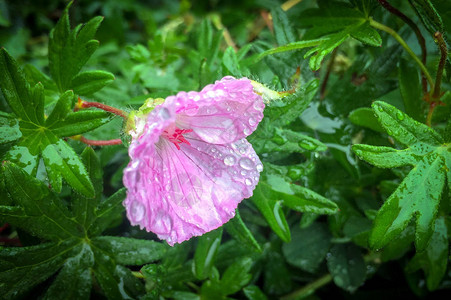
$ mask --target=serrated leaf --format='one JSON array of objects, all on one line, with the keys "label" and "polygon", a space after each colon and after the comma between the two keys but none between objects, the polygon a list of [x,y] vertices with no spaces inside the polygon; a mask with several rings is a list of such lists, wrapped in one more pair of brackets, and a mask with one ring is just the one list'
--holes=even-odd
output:
[{"label": "serrated leaf", "polygon": [[100,43],[93,39],[98,27],[104,18],[100,17],[95,17],[82,26],[81,24],[71,31],[68,13],[71,2],[65,9],[62,16],[54,29],[50,32],[49,43],[49,60],[50,72],[60,92],[64,92],[69,89],[73,88],[71,85],[73,79],[78,73],[98,47]]},{"label": "serrated leaf", "polygon": [[118,264],[125,265],[140,265],[145,264],[159,260],[165,255],[167,248],[165,244],[158,242],[149,240],[145,240],[122,237],[105,236],[101,236],[92,239],[92,243],[98,248],[109,254]]},{"label": "serrated leaf", "polygon": [[1,114],[0,117],[0,145],[1,145],[15,141],[19,139],[22,135],[22,133],[19,128],[19,124],[18,120],[5,114],[5,115]]},{"label": "serrated leaf", "polygon": [[267,259],[264,271],[264,292],[271,295],[281,295],[286,293],[292,290],[292,285],[291,274],[288,268],[282,255],[274,251],[270,251],[267,256]]},{"label": "serrated leaf", "polygon": [[379,132],[384,132],[384,130],[377,120],[372,109],[368,108],[364,107],[366,108],[358,108],[352,111],[349,115],[349,120],[353,123],[360,126],[372,129],[373,130]]},{"label": "serrated leaf", "polygon": [[142,292],[142,286],[136,277],[132,275],[130,270],[124,267],[115,264],[110,255],[99,248],[92,248],[95,259],[95,263],[92,269],[93,269],[95,277],[108,299],[116,300],[125,299],[133,299],[137,298],[138,294]]},{"label": "serrated leaf", "polygon": [[[274,128],[274,135],[271,139],[265,138],[258,141],[259,147],[261,147],[261,151],[269,153],[276,151],[277,152],[294,152],[303,153],[307,151],[323,151],[327,150],[327,146],[318,140],[297,132],[287,129]],[[257,141],[253,142],[256,143]]]},{"label": "serrated leaf", "polygon": [[54,190],[59,193],[61,190],[61,176],[65,179],[69,185],[79,192],[88,197],[93,198],[95,194],[94,188],[91,182],[88,174],[83,164],[80,159],[71,147],[67,145],[67,143],[62,140],[58,140],[55,144],[50,144],[42,151],[42,155],[50,181]]},{"label": "serrated leaf", "polygon": [[252,201],[262,214],[264,216],[272,230],[285,242],[289,242],[291,238],[290,230],[281,206],[282,199],[287,196],[286,194],[274,191],[271,186],[261,180],[255,189],[252,197],[251,198]]},{"label": "serrated leaf", "polygon": [[55,280],[45,294],[44,299],[52,300],[53,299],[87,299],[90,297],[92,282],[92,277],[90,268],[94,265],[94,256],[90,247],[85,243],[80,244],[73,250],[74,254],[71,257],[67,259]]},{"label": "serrated leaf", "polygon": [[325,258],[330,246],[332,237],[324,224],[318,223],[314,223],[306,228],[294,227],[292,231],[292,238],[291,242],[283,244],[282,249],[287,262],[308,272],[315,272],[320,264]]},{"label": "serrated leaf", "polygon": [[1,207],[1,212],[0,217],[6,222],[13,224],[26,230],[32,234],[43,238],[57,241],[75,236],[84,237],[79,228],[79,224],[72,219],[68,210],[63,204],[48,188],[45,184],[34,178],[26,173],[22,169],[11,163],[7,163],[3,165],[3,171],[6,187],[12,199],[20,207]]},{"label": "serrated leaf", "polygon": [[95,71],[88,71],[82,72],[73,77],[71,81],[70,86],[76,94],[85,96],[89,96],[98,91],[115,80],[114,76],[112,73],[104,71],[97,70]]},{"label": "serrated leaf", "polygon": [[235,217],[228,222],[225,226],[226,231],[238,242],[244,245],[257,252],[262,252],[261,246],[259,244],[256,240],[252,233],[247,227],[243,221],[237,208]]},{"label": "serrated leaf", "polygon": [[0,250],[0,287],[3,299],[14,299],[21,295],[39,283],[44,281],[59,269],[63,264],[68,252],[78,244],[78,241],[70,239],[61,243],[49,243],[28,247],[16,247],[4,248]]},{"label": "serrated leaf", "polygon": [[111,223],[119,217],[121,217],[121,214],[124,210],[122,203],[125,198],[126,194],[126,189],[122,188],[115,193],[106,200],[101,203],[95,212],[96,216],[96,220],[89,228],[89,234],[92,236],[96,236],[109,227]]},{"label": "serrated leaf", "polygon": [[424,252],[416,254],[409,264],[406,266],[407,272],[412,272],[421,267],[425,271],[426,279],[426,283],[429,290],[432,291],[437,289],[442,279],[446,273],[448,261],[449,249],[448,251],[449,245],[447,233],[447,228],[444,216],[436,219],[434,232],[432,235],[431,240]]},{"label": "serrated leaf", "polygon": [[88,198],[80,194],[77,194],[72,197],[71,206],[72,211],[77,221],[82,224],[84,228],[88,228],[96,218],[95,214],[95,210],[96,210],[101,198],[103,189],[103,182],[102,178],[103,174],[99,158],[97,156],[94,151],[91,147],[86,147],[81,155],[82,161],[89,175],[89,177],[94,187],[95,195],[93,198]]},{"label": "serrated leaf", "polygon": [[445,173],[442,167],[442,157],[432,154],[424,157],[403,181],[395,191],[386,201],[379,211],[374,222],[374,226],[369,238],[370,246],[377,249],[383,247],[391,240],[405,229],[412,217],[416,215],[416,223],[415,244],[418,252],[425,249],[434,230],[434,223],[441,195],[445,180]]},{"label": "serrated leaf", "polygon": [[45,127],[50,128],[56,123],[63,119],[70,113],[72,106],[72,105],[75,101],[75,96],[72,90],[68,91],[67,91],[61,95],[55,106],[45,122]]},{"label": "serrated leaf", "polygon": [[277,6],[271,10],[271,15],[272,17],[275,36],[278,45],[285,45],[293,42],[296,40],[293,27],[291,25],[286,13],[279,7]]},{"label": "serrated leaf", "polygon": [[198,242],[194,256],[194,273],[197,278],[202,280],[210,276],[211,271],[214,264],[215,258],[220,245],[223,231],[223,228],[218,229],[205,234],[198,239]]},{"label": "serrated leaf", "polygon": [[252,277],[252,276],[249,272],[253,264],[252,258],[245,257],[240,259],[239,259],[226,269],[221,279],[221,290],[223,295],[228,295],[233,294],[239,291],[243,287],[248,284]]},{"label": "serrated leaf", "polygon": [[37,124],[42,124],[43,118],[44,100],[42,92],[42,85],[38,84],[34,89],[31,89],[17,63],[3,47],[0,51],[0,70],[2,74],[0,77],[0,87],[5,98],[12,111],[21,119],[27,121]]},{"label": "serrated leaf", "polygon": [[403,166],[408,165],[415,166],[422,158],[421,156],[417,155],[409,148],[403,150],[399,150],[389,147],[376,146],[357,144],[352,146],[352,150],[356,153],[359,158],[368,162],[380,168],[391,168]]},{"label": "serrated leaf", "polygon": [[331,248],[330,255],[327,260],[328,269],[331,274],[336,285],[350,292],[353,292],[364,283],[366,276],[366,266],[362,255],[359,248],[351,244],[336,244]]},{"label": "serrated leaf", "polygon": [[[307,108],[313,98],[316,94],[318,87],[318,80],[312,80],[304,86],[299,89],[294,95],[288,96],[280,100],[275,100],[270,103],[265,109],[265,114],[266,118],[263,119],[262,124],[258,125],[264,130],[266,126],[281,127],[289,124],[293,121],[298,118],[301,113]],[[266,124],[267,121],[270,124]]]},{"label": "serrated leaf", "polygon": [[97,128],[102,125],[108,123],[111,119],[106,112],[102,111],[79,111],[68,114],[63,120],[59,120],[58,122],[51,126],[50,130],[58,137],[68,137],[78,135],[92,130]]},{"label": "serrated leaf", "polygon": [[28,174],[35,175],[37,170],[40,157],[35,154],[31,154],[27,147],[19,146],[16,145],[11,148],[5,155],[3,158],[6,161],[14,162],[17,165],[26,171]]},{"label": "serrated leaf", "polygon": [[424,154],[430,152],[432,148],[428,145],[437,146],[444,142],[443,141],[442,137],[435,131],[426,125],[416,121],[409,117],[404,113],[393,106],[381,101],[375,101],[372,105],[374,111],[380,123],[384,127],[388,134],[392,136],[400,142],[408,146],[412,146],[414,145],[418,147],[416,152],[419,154]]},{"label": "serrated leaf", "polygon": [[277,200],[282,200],[283,205],[299,212],[306,212],[320,214],[334,214],[339,210],[335,203],[320,195],[306,188],[295,184],[291,184],[279,176],[268,174],[266,177],[267,182],[271,187],[274,192],[272,196],[277,198]]},{"label": "serrated leaf", "polygon": [[399,64],[398,75],[399,86],[404,105],[406,109],[407,114],[414,119],[418,121],[424,121],[422,103],[422,93],[420,81],[418,72],[417,68],[404,59],[401,59]]},{"label": "serrated leaf", "polygon": [[444,32],[444,28],[441,16],[440,15],[430,0],[409,0],[409,2],[414,9],[429,32],[433,37],[436,32]]},{"label": "serrated leaf", "polygon": [[232,47],[228,47],[224,53],[222,60],[222,64],[225,68],[226,69],[224,73],[239,77],[241,76],[241,72],[240,67],[237,56],[235,51]]}]

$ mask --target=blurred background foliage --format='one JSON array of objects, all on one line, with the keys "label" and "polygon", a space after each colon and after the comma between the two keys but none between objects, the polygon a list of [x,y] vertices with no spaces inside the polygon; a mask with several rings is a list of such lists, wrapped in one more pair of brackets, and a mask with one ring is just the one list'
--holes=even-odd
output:
[{"label": "blurred background foliage", "polygon": [[[419,71],[397,41],[381,31],[382,47],[373,47],[349,38],[327,56],[318,71],[311,71],[305,50],[270,55],[256,63],[252,56],[271,48],[300,40],[316,38],[322,34],[309,29],[309,10],[333,1],[304,0],[290,8],[275,0],[207,1],[75,0],[69,11],[72,28],[97,16],[104,17],[96,35],[101,45],[86,64],[85,70],[96,69],[112,72],[116,79],[106,87],[84,99],[103,103],[126,110],[136,109],[148,98],[164,97],[181,91],[198,90],[226,75],[245,76],[278,90],[289,90],[298,86],[304,88],[316,80],[318,85],[310,95],[304,91],[303,97],[313,99],[308,107],[295,107],[290,116],[285,110],[280,120],[267,117],[250,139],[265,164],[264,184],[273,185],[271,193],[290,193],[290,188],[277,181],[303,186],[333,201],[340,208],[338,213],[326,216],[311,211],[301,212],[285,207],[272,207],[285,215],[289,234],[283,239],[259,212],[254,201],[245,200],[239,205],[241,219],[233,222],[245,223],[250,235],[239,237],[242,231],[236,232],[237,225],[227,224],[224,231],[220,229],[171,248],[155,264],[135,263],[130,268],[142,287],[122,296],[146,299],[221,299],[226,297],[240,299],[332,299],[387,299],[424,297],[439,299],[450,295],[451,273],[447,267],[448,247],[436,255],[445,255],[445,259],[416,254],[414,244],[414,227],[411,223],[398,237],[381,250],[370,250],[368,236],[377,212],[384,200],[390,196],[411,168],[381,169],[358,160],[350,148],[355,143],[399,147],[398,143],[387,135],[371,113],[371,102],[381,99],[408,113],[411,108],[421,122],[425,121],[427,109],[419,90],[415,110],[403,101],[403,72],[412,69],[419,84]],[[58,0],[34,0],[14,1],[0,0],[0,44],[24,67],[29,82],[34,85],[33,67],[50,75],[48,64],[49,33],[61,17],[67,2]],[[128,162],[127,150],[123,145],[95,148],[103,174],[104,199],[122,187],[122,171]],[[421,51],[413,31],[400,20],[383,9],[376,0],[335,1],[347,5],[396,30],[418,55]],[[123,213],[117,215],[105,234],[153,241],[155,236],[130,226]],[[435,111],[432,122],[437,131],[443,133],[450,115],[451,99],[449,77],[443,80],[444,104]],[[320,140],[321,144],[302,146],[300,151],[278,151],[276,147],[287,144],[286,132],[276,128],[284,128]],[[86,134],[86,138],[102,140],[118,138],[123,120],[115,117],[112,121]],[[442,18],[446,39],[450,41],[451,15],[449,0],[432,1]],[[422,27],[428,51],[427,67],[434,73],[439,59],[439,53],[431,35]],[[18,237],[23,246],[38,245],[40,240],[19,229],[9,227],[2,235]],[[407,1],[398,0],[389,2],[420,25],[420,19]],[[44,292],[54,279],[54,275],[25,294],[25,298]],[[59,198],[70,204],[71,189],[64,185]],[[79,155],[85,148],[83,144],[69,139],[69,143]],[[90,297],[105,297],[105,293],[95,283]],[[46,89],[46,104],[53,103],[58,98]],[[9,112],[4,96],[0,95],[0,110]],[[442,203],[449,203],[449,190],[445,188]],[[449,235],[449,208],[444,226]],[[259,185],[258,194],[265,195],[265,186]],[[267,141],[274,143],[270,151],[263,144]],[[284,194],[274,194],[277,199]]]}]

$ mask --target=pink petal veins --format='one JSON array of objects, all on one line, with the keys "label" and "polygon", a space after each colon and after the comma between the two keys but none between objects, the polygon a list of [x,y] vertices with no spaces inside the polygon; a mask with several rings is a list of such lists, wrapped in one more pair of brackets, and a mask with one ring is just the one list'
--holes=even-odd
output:
[{"label": "pink petal veins", "polygon": [[[254,130],[262,118],[264,105],[260,96],[252,92],[252,87],[249,80],[226,78],[204,88],[201,92],[180,93],[176,96],[168,97],[164,104],[157,106],[149,115],[142,131],[135,135],[129,149],[131,160],[124,172],[124,185],[128,188],[127,197],[124,202],[130,222],[155,233],[170,244],[179,243],[219,227],[234,216],[236,207],[243,199],[251,196],[263,167],[253,148],[244,138]],[[224,97],[205,97],[209,91],[224,91]],[[224,134],[226,130],[233,134]]]}]

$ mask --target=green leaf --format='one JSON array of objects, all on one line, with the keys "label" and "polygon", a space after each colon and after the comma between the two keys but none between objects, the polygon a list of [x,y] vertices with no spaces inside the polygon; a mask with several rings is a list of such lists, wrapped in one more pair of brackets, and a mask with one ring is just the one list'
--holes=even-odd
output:
[{"label": "green leaf", "polygon": [[53,299],[87,299],[90,297],[92,282],[92,277],[90,268],[94,265],[94,256],[90,247],[86,243],[82,243],[72,250],[77,253],[67,259],[55,280],[45,294],[44,299],[52,300]]},{"label": "green leaf", "polygon": [[366,15],[359,11],[354,9],[343,3],[334,1],[327,3],[319,3],[319,8],[310,9],[303,11],[299,17],[299,23],[303,28],[312,28],[306,32],[305,39],[324,37],[323,41],[315,47],[311,49],[305,54],[305,58],[315,53],[311,58],[309,63],[311,70],[318,70],[324,57],[350,37],[352,37],[363,43],[373,46],[380,46],[382,43],[382,39],[376,30],[370,26]]},{"label": "green leaf", "polygon": [[424,154],[431,151],[431,146],[437,146],[443,143],[441,136],[435,131],[426,125],[412,119],[404,113],[393,106],[381,101],[375,101],[372,105],[374,111],[379,121],[389,135],[393,136],[396,140],[408,146],[416,146],[416,154]]},{"label": "green leaf", "polygon": [[368,108],[364,107],[366,108],[358,108],[352,111],[349,115],[349,120],[353,123],[357,125],[371,129],[378,132],[384,132],[384,130],[377,120],[372,109]]},{"label": "green leaf", "polygon": [[441,195],[445,180],[445,172],[442,167],[443,163],[441,157],[435,154],[425,156],[403,181],[395,191],[386,201],[379,211],[374,222],[374,227],[369,238],[370,246],[376,249],[383,247],[390,241],[404,230],[413,216],[416,216],[416,223],[415,244],[418,251],[423,251],[426,247],[434,230],[434,225],[437,211]]},{"label": "green leaf", "polygon": [[240,67],[237,56],[235,51],[232,47],[228,47],[224,53],[222,60],[222,64],[225,68],[225,72],[224,73],[239,77],[241,76],[241,72]]},{"label": "green leaf", "polygon": [[274,136],[270,140],[266,138],[260,140],[259,144],[261,143],[262,151],[269,153],[274,151],[281,152],[294,152],[303,153],[307,151],[323,151],[327,150],[327,146],[318,140],[297,132],[287,129],[274,128]]},{"label": "green leaf", "polygon": [[238,209],[237,208],[235,217],[228,222],[225,226],[226,231],[239,243],[245,245],[251,249],[257,252],[262,252],[261,246],[256,240],[252,233],[243,221],[241,217]]},{"label": "green leaf", "polygon": [[98,283],[104,292],[106,297],[113,300],[128,299],[133,299],[138,298],[138,295],[143,292],[142,287],[137,278],[132,275],[130,270],[115,263],[111,256],[111,254],[100,248],[94,247],[92,249],[95,259],[95,263],[92,269]]},{"label": "green leaf", "polygon": [[422,92],[421,85],[417,68],[404,59],[401,59],[399,65],[398,74],[399,86],[404,105],[406,109],[407,114],[414,119],[418,121],[424,121],[422,103]]},{"label": "green leaf", "polygon": [[221,227],[218,229],[205,234],[198,239],[198,244],[194,256],[194,273],[197,278],[202,280],[210,276],[217,252],[219,248],[221,241],[223,231]]},{"label": "green leaf", "polygon": [[3,160],[13,162],[20,167],[29,174],[36,175],[37,170],[40,157],[37,155],[31,153],[27,147],[19,146],[14,146],[4,155]]},{"label": "green leaf", "polygon": [[55,106],[45,122],[45,124],[47,128],[51,128],[54,124],[65,118],[70,112],[74,102],[75,102],[75,96],[73,92],[74,91],[66,91],[65,93],[61,95]]},{"label": "green leaf", "polygon": [[318,268],[320,264],[325,258],[331,244],[331,239],[332,237],[325,225],[320,223],[314,223],[306,228],[294,227],[292,231],[292,238],[291,242],[283,244],[282,249],[287,262],[306,271],[314,273]]},{"label": "green leaf", "polygon": [[122,188],[106,200],[101,203],[98,207],[95,212],[96,218],[93,224],[89,228],[89,233],[91,236],[95,236],[99,234],[109,227],[118,217],[121,217],[121,215],[124,210],[122,203],[126,195],[126,189]]},{"label": "green leaf", "polygon": [[92,199],[84,196],[80,194],[75,194],[72,198],[71,208],[74,215],[77,221],[82,224],[84,228],[88,228],[93,223],[96,218],[95,211],[96,210],[101,198],[103,189],[103,182],[102,178],[103,174],[99,158],[91,147],[86,147],[81,155],[82,161],[87,170],[90,179],[93,184],[95,195]]},{"label": "green leaf", "polygon": [[104,17],[96,17],[92,19],[84,25],[79,25],[71,31],[68,13],[69,8],[72,3],[69,3],[65,9],[62,16],[54,29],[50,32],[49,43],[49,60],[50,72],[60,92],[64,92],[69,89],[73,89],[73,80],[74,78],[99,46],[99,42],[93,39],[98,27],[102,21]]},{"label": "green leaf", "polygon": [[252,259],[248,257],[243,258],[239,259],[226,269],[221,279],[221,290],[223,295],[230,295],[235,293],[239,291],[243,287],[248,284],[252,277],[252,276],[249,272],[253,264]]},{"label": "green leaf", "polygon": [[264,271],[264,289],[265,293],[272,295],[281,295],[286,293],[292,290],[292,285],[291,274],[288,268],[282,255],[274,251],[270,251],[267,256],[267,259]]},{"label": "green leaf", "polygon": [[46,166],[48,176],[54,190],[59,193],[61,190],[61,176],[65,179],[69,185],[79,192],[88,197],[93,198],[95,194],[94,188],[89,178],[89,176],[83,164],[77,155],[71,147],[67,145],[67,143],[62,140],[58,140],[55,144],[48,145],[42,152],[42,156]]},{"label": "green leaf", "polygon": [[78,135],[92,130],[104,124],[108,123],[111,119],[106,112],[102,111],[78,111],[68,114],[64,119],[60,120],[56,123],[50,127],[51,131],[58,137],[68,137]]},{"label": "green leaf", "polygon": [[437,289],[442,279],[446,273],[448,261],[449,249],[449,245],[447,232],[447,228],[444,217],[439,217],[435,223],[435,228],[431,238],[431,240],[424,252],[416,254],[406,268],[407,272],[411,272],[421,268],[424,270],[426,277],[426,283],[429,290],[432,291]]},{"label": "green leaf", "polygon": [[442,32],[445,32],[441,16],[439,14],[430,0],[409,0],[409,2],[431,35],[432,37],[437,31]]},{"label": "green leaf", "polygon": [[19,139],[22,135],[22,133],[19,128],[19,123],[17,119],[13,118],[6,114],[5,115],[1,114],[0,117],[0,145],[1,145],[15,141]]},{"label": "green leaf", "polygon": [[357,144],[352,146],[352,150],[356,153],[359,158],[368,162],[380,168],[391,168],[403,166],[408,165],[415,166],[422,158],[421,156],[417,155],[409,148],[403,150],[399,150],[389,147],[376,146]]},{"label": "green leaf", "polygon": [[118,264],[125,265],[140,265],[149,263],[160,259],[165,255],[167,248],[165,244],[155,241],[136,239],[123,237],[101,236],[92,239],[92,242],[95,247],[101,249],[112,257]]},{"label": "green leaf", "polygon": [[298,118],[299,116],[308,106],[317,92],[318,86],[318,80],[312,80],[299,89],[295,94],[286,97],[280,100],[279,99],[271,101],[269,105],[265,109],[265,117],[259,126],[259,130],[265,130],[268,126],[278,127],[282,127],[289,124]]},{"label": "green leaf", "polygon": [[42,91],[42,85],[38,84],[34,89],[31,89],[17,63],[3,47],[0,51],[0,72],[3,74],[0,77],[0,87],[5,98],[12,111],[21,119],[27,121],[37,124],[42,124],[43,120],[44,99],[40,92]]},{"label": "green leaf", "polygon": [[359,248],[351,244],[336,244],[331,248],[330,255],[327,260],[328,269],[331,274],[336,285],[350,292],[353,292],[364,283],[366,276],[366,266],[362,255]]},{"label": "green leaf", "polygon": [[285,242],[289,242],[291,238],[290,230],[281,207],[282,199],[288,195],[276,191],[272,189],[270,185],[262,181],[260,181],[255,190],[251,199],[252,201],[262,214],[264,216],[272,230]]},{"label": "green leaf", "polygon": [[261,291],[259,287],[255,285],[250,285],[243,288],[243,292],[249,300],[266,300],[268,299],[265,294]]},{"label": "green leaf", "polygon": [[271,10],[271,14],[274,28],[274,32],[278,45],[283,45],[295,42],[296,38],[294,32],[294,30],[287,16],[286,12],[281,9],[281,8],[277,6]]},{"label": "green leaf", "polygon": [[79,230],[79,224],[73,220],[67,208],[63,204],[49,189],[45,184],[27,174],[22,169],[11,163],[5,163],[3,166],[3,171],[6,187],[11,197],[18,206],[10,207],[4,206],[0,206],[0,216],[4,221],[20,227],[34,235],[46,239],[60,241],[74,236],[83,237],[83,233]]},{"label": "green leaf", "polygon": [[87,71],[80,73],[73,77],[71,81],[70,86],[76,94],[85,96],[89,96],[98,91],[115,80],[114,75],[109,72],[97,70],[98,71]]},{"label": "green leaf", "polygon": [[271,194],[276,198],[283,201],[282,204],[287,207],[300,212],[306,212],[320,214],[334,214],[339,210],[335,203],[316,193],[308,189],[298,185],[289,183],[283,178],[277,175],[268,174],[266,176],[267,182],[275,193]]},{"label": "green leaf", "polygon": [[70,250],[74,248],[79,243],[72,239],[59,243],[49,243],[28,247],[12,247],[0,249],[0,287],[3,299],[14,299],[30,289],[37,284],[42,282],[48,278],[62,266]]}]

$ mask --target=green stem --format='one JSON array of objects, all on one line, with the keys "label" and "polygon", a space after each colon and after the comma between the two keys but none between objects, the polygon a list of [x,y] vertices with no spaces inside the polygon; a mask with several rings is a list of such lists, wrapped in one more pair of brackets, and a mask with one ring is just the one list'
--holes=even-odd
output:
[{"label": "green stem", "polygon": [[313,282],[292,293],[287,295],[280,298],[282,300],[288,300],[301,299],[306,297],[310,295],[316,291],[318,289],[332,281],[332,277],[330,274],[326,274]]},{"label": "green stem", "polygon": [[429,73],[426,67],[421,61],[415,54],[407,44],[393,29],[370,18],[370,25],[375,28],[378,29],[382,30],[388,33],[394,37],[409,54],[419,66],[422,71],[425,75],[428,82],[431,88],[431,90],[434,90],[434,82],[432,77]]}]

